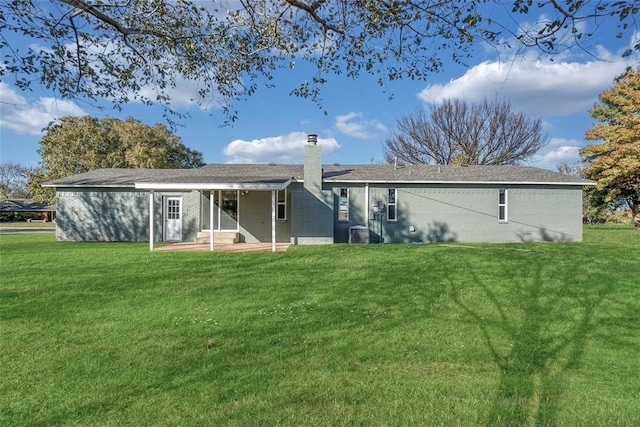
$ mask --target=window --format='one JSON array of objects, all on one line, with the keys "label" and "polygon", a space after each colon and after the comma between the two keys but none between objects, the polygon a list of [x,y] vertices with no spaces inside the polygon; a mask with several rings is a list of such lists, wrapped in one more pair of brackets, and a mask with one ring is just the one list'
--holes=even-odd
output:
[{"label": "window", "polygon": [[387,221],[397,221],[397,202],[396,193],[397,193],[395,188],[388,189],[387,212]]},{"label": "window", "polygon": [[508,222],[507,195],[507,189],[499,189],[498,210],[498,220],[501,222]]},{"label": "window", "polygon": [[174,198],[170,198],[168,199],[167,200],[167,209],[166,218],[169,220],[179,220],[180,218],[180,199]]},{"label": "window", "polygon": [[344,222],[349,221],[349,192],[348,188],[339,188],[339,199],[338,220]]},{"label": "window", "polygon": [[286,214],[286,207],[287,199],[286,190],[278,190],[277,193],[277,210],[276,219],[279,220],[283,221],[287,219]]}]

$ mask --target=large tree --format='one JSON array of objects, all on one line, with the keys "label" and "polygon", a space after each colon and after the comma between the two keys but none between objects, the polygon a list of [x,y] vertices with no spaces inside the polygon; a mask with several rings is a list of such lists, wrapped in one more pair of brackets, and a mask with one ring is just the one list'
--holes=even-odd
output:
[{"label": "large tree", "polygon": [[29,196],[29,193],[26,186],[27,175],[31,172],[30,168],[26,167],[14,162],[4,162],[0,164],[0,199],[11,198],[25,198]]},{"label": "large tree", "polygon": [[630,68],[621,76],[616,79],[614,86],[599,96],[600,103],[596,103],[590,114],[598,121],[586,133],[585,138],[589,140],[601,140],[603,142],[589,145],[581,149],[580,153],[587,166],[584,170],[585,176],[598,181],[596,188],[604,193],[606,202],[623,201],[631,208],[636,230],[640,230],[640,66],[636,70]]},{"label": "large tree", "polygon": [[149,126],[131,118],[124,120],[106,117],[101,119],[86,116],[82,117],[63,117],[60,121],[49,126],[40,143],[41,169],[30,174],[28,184],[32,196],[39,201],[53,202],[55,196],[52,189],[40,187],[43,182],[100,168],[196,168],[204,165],[202,153],[188,148],[163,124]]},{"label": "large tree", "polygon": [[[475,41],[532,47],[551,54],[575,47],[592,52],[592,37],[633,37],[637,30],[638,4],[635,0],[609,2],[574,0],[535,2],[531,0],[453,0],[359,1],[337,0],[212,0],[208,3],[192,0],[49,0],[0,0],[0,47],[4,56],[0,77],[13,76],[17,85],[25,89],[39,83],[65,97],[107,98],[117,107],[132,100],[162,104],[171,112],[169,89],[190,80],[198,87],[199,103],[220,103],[230,119],[236,117],[231,102],[252,94],[261,79],[269,83],[276,69],[295,67],[297,61],[313,64],[317,69],[303,81],[293,86],[293,94],[318,100],[319,88],[331,74],[345,74],[354,78],[364,71],[380,77],[380,82],[404,78],[422,79],[441,68],[446,56],[463,63]],[[639,42],[626,53],[640,49]],[[524,27],[520,22],[538,20]]]},{"label": "large tree", "polygon": [[385,140],[383,149],[386,162],[390,163],[398,161],[409,164],[454,164],[495,165],[518,164],[526,161],[547,143],[547,137],[542,134],[541,119],[531,120],[523,113],[514,111],[509,101],[490,101],[485,98],[480,103],[470,103],[460,100],[446,100],[438,106],[433,106],[428,114],[423,110],[419,110],[411,115],[400,118],[390,137]]}]

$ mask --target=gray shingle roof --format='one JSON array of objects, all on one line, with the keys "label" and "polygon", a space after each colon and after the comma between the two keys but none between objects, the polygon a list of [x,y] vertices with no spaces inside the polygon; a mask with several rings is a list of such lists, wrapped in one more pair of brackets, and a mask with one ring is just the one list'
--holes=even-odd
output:
[{"label": "gray shingle roof", "polygon": [[184,170],[174,169],[132,169],[111,168],[107,169],[99,169],[46,182],[42,186],[59,187],[100,187],[133,188],[135,182],[152,180],[166,179],[184,172]]},{"label": "gray shingle roof", "polygon": [[[543,169],[527,166],[466,166],[410,165],[394,167],[394,165],[323,165],[323,178],[326,182],[417,183],[477,183],[583,185],[591,185],[595,182],[582,178],[574,177]],[[198,169],[101,169],[47,182],[45,186],[60,187],[108,187],[133,188],[136,183],[180,184],[253,183],[263,183],[284,182],[290,179],[302,181],[304,173],[302,165],[248,164],[211,164]]]},{"label": "gray shingle roof", "polygon": [[55,210],[55,206],[46,203],[36,202],[31,199],[5,199],[0,202],[0,212],[42,212],[51,211]]},{"label": "gray shingle roof", "polygon": [[343,180],[368,182],[439,183],[535,183],[575,185],[586,185],[593,184],[593,181],[561,174],[553,171],[527,166],[486,166],[414,165],[406,165],[395,167],[391,165],[332,165],[324,168],[324,181],[334,181],[338,182]]}]

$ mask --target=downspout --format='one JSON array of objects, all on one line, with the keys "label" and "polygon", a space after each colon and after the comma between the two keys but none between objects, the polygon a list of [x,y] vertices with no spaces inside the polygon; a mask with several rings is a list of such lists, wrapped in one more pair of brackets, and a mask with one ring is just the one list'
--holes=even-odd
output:
[{"label": "downspout", "polygon": [[152,189],[149,193],[149,239],[150,251],[154,251],[154,190]]}]

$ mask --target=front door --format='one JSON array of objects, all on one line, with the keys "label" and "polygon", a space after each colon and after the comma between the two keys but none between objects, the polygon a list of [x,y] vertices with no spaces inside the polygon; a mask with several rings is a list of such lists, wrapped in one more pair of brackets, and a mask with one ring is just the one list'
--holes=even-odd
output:
[{"label": "front door", "polygon": [[182,241],[182,212],[181,205],[182,197],[165,197],[164,222],[164,241]]}]

